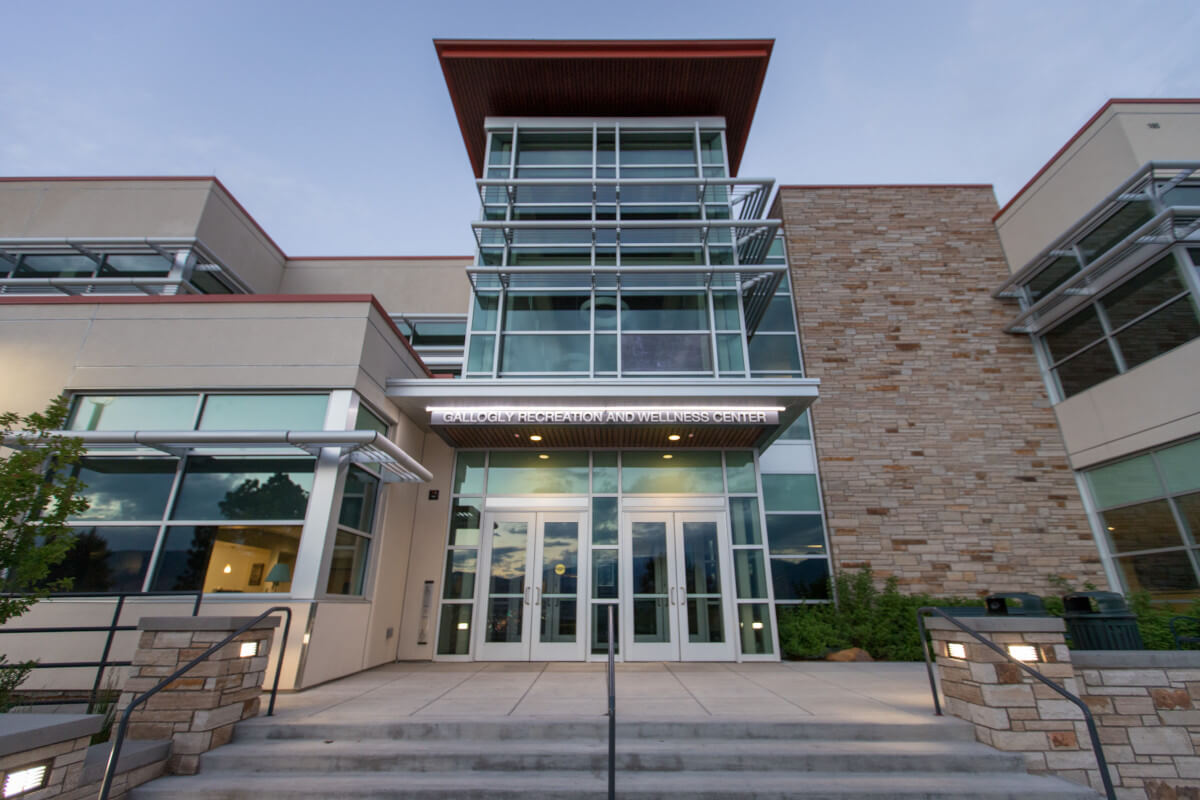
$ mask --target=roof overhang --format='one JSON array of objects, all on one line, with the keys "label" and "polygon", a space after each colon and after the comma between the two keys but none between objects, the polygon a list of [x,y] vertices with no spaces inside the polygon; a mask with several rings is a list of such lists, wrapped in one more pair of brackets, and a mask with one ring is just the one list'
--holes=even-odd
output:
[{"label": "roof overhang", "polygon": [[[342,458],[352,463],[366,463],[375,465],[380,469],[385,482],[427,482],[433,479],[432,473],[383,434],[369,430],[335,431],[187,431],[56,431],[51,435],[81,440],[90,453],[119,450],[147,449],[178,457],[193,453],[230,455],[230,448],[249,450],[282,448],[317,455],[325,448],[340,448]],[[35,433],[15,432],[5,436],[1,442],[5,447],[22,448],[37,447],[45,441]]]},{"label": "roof overhang", "polygon": [[435,40],[434,43],[475,175],[481,178],[486,141],[484,123],[487,116],[620,117],[718,116],[726,119],[730,173],[737,174],[774,42],[767,40],[727,40],[627,41]]},{"label": "roof overhang", "polygon": [[[611,380],[547,379],[453,380],[389,379],[386,394],[407,416],[439,434],[450,446],[463,448],[560,447],[677,447],[700,448],[765,447],[817,399],[819,380],[800,378],[768,378],[751,380],[631,379]],[[679,440],[667,439],[676,433]]]}]

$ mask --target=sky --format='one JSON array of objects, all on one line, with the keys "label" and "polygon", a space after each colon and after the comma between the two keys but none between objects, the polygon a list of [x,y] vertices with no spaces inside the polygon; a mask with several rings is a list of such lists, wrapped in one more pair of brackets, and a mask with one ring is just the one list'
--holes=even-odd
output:
[{"label": "sky", "polygon": [[460,0],[309,2],[305,0],[0,0],[5,32],[4,66],[0,68],[0,176],[123,175],[216,175],[289,256],[471,254],[470,222],[479,212],[469,163],[433,46],[433,38],[773,38],[776,42],[741,168],[742,176],[773,177],[781,184],[966,182],[992,184],[1002,205],[1111,97],[1200,97],[1200,3],[1195,0],[752,0],[740,3],[699,0],[511,0],[503,3]]}]

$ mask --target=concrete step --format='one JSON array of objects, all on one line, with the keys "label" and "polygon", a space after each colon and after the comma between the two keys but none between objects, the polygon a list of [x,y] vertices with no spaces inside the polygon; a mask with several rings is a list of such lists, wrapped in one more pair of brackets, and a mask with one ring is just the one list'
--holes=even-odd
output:
[{"label": "concrete step", "polygon": [[[606,716],[589,720],[535,719],[462,719],[415,721],[368,721],[348,723],[280,722],[261,717],[237,725],[235,741],[274,739],[365,740],[369,739],[439,741],[509,742],[515,740],[588,741],[607,742],[608,722]],[[815,718],[801,722],[777,722],[758,720],[617,721],[617,742],[647,739],[743,740],[822,741],[975,741],[972,725],[956,719],[931,717],[927,723],[871,723]]]},{"label": "concrete step", "polygon": [[[687,774],[654,772],[617,774],[617,794],[623,800],[663,800],[667,798],[777,800],[800,797],[804,800],[848,800],[853,797],[900,800],[1094,800],[1098,796],[1089,789],[1058,779],[1011,773],[878,772],[869,774],[720,771]],[[482,800],[486,798],[522,798],[526,800],[552,800],[607,797],[604,775],[576,772],[480,772],[394,774],[375,772],[291,772],[282,774],[229,772],[159,779],[132,790],[131,800],[260,800],[264,797],[284,796],[292,800],[369,800],[406,797],[410,800]]]},{"label": "concrete step", "polygon": [[[604,742],[515,740],[482,750],[477,742],[342,739],[329,741],[307,740],[271,740],[236,742],[203,756],[202,772],[278,773],[299,772],[347,772],[556,771],[606,772],[608,748]],[[639,771],[684,772],[726,771],[861,772],[1021,772],[1024,768],[1023,757],[974,743],[902,741],[879,742],[750,740],[715,743],[693,739],[645,739],[618,741],[617,768],[620,773]]]}]

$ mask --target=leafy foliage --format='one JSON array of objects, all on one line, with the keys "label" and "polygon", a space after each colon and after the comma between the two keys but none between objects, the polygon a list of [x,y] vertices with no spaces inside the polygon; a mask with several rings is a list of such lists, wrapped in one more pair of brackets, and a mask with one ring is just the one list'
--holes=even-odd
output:
[{"label": "leafy foliage", "polygon": [[916,624],[916,610],[922,606],[982,606],[983,600],[968,598],[940,598],[925,594],[906,595],[899,592],[896,578],[888,578],[882,591],[875,584],[872,571],[867,568],[855,573],[844,572],[835,577],[836,601],[829,604],[780,607],[778,614],[781,648],[786,656],[794,658],[821,658],[832,651],[853,647],[863,648],[877,660],[900,661],[921,661],[923,654]]},{"label": "leafy foliage", "polygon": [[26,678],[37,662],[31,661],[9,666],[5,655],[0,655],[0,667],[5,667],[0,670],[0,713],[7,713],[15,703],[14,691]]},{"label": "leafy foliage", "polygon": [[14,450],[0,462],[0,568],[3,572],[3,588],[10,596],[0,597],[0,624],[27,611],[35,602],[53,591],[70,589],[70,580],[46,580],[52,568],[64,558],[74,542],[74,532],[66,520],[87,510],[87,500],[79,495],[83,483],[69,473],[84,453],[81,440],[53,434],[65,426],[69,402],[61,396],[53,400],[45,412],[21,416],[11,412],[0,414],[0,435],[6,437],[22,431],[39,442],[37,447]]},{"label": "leafy foliage", "polygon": [[218,505],[223,516],[229,520],[252,519],[302,519],[306,513],[308,493],[285,473],[275,473],[265,483],[255,478],[245,480],[234,489],[228,492]]}]

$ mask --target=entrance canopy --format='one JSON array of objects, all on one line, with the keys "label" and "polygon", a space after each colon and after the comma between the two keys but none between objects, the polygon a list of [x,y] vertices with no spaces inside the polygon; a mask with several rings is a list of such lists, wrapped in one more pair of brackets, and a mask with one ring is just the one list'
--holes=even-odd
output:
[{"label": "entrance canopy", "polygon": [[455,448],[655,447],[730,448],[766,446],[818,398],[818,379],[779,378],[690,381],[678,379],[568,380],[529,379],[473,380],[445,380],[395,379],[388,382],[388,395],[411,419],[422,422]]}]

